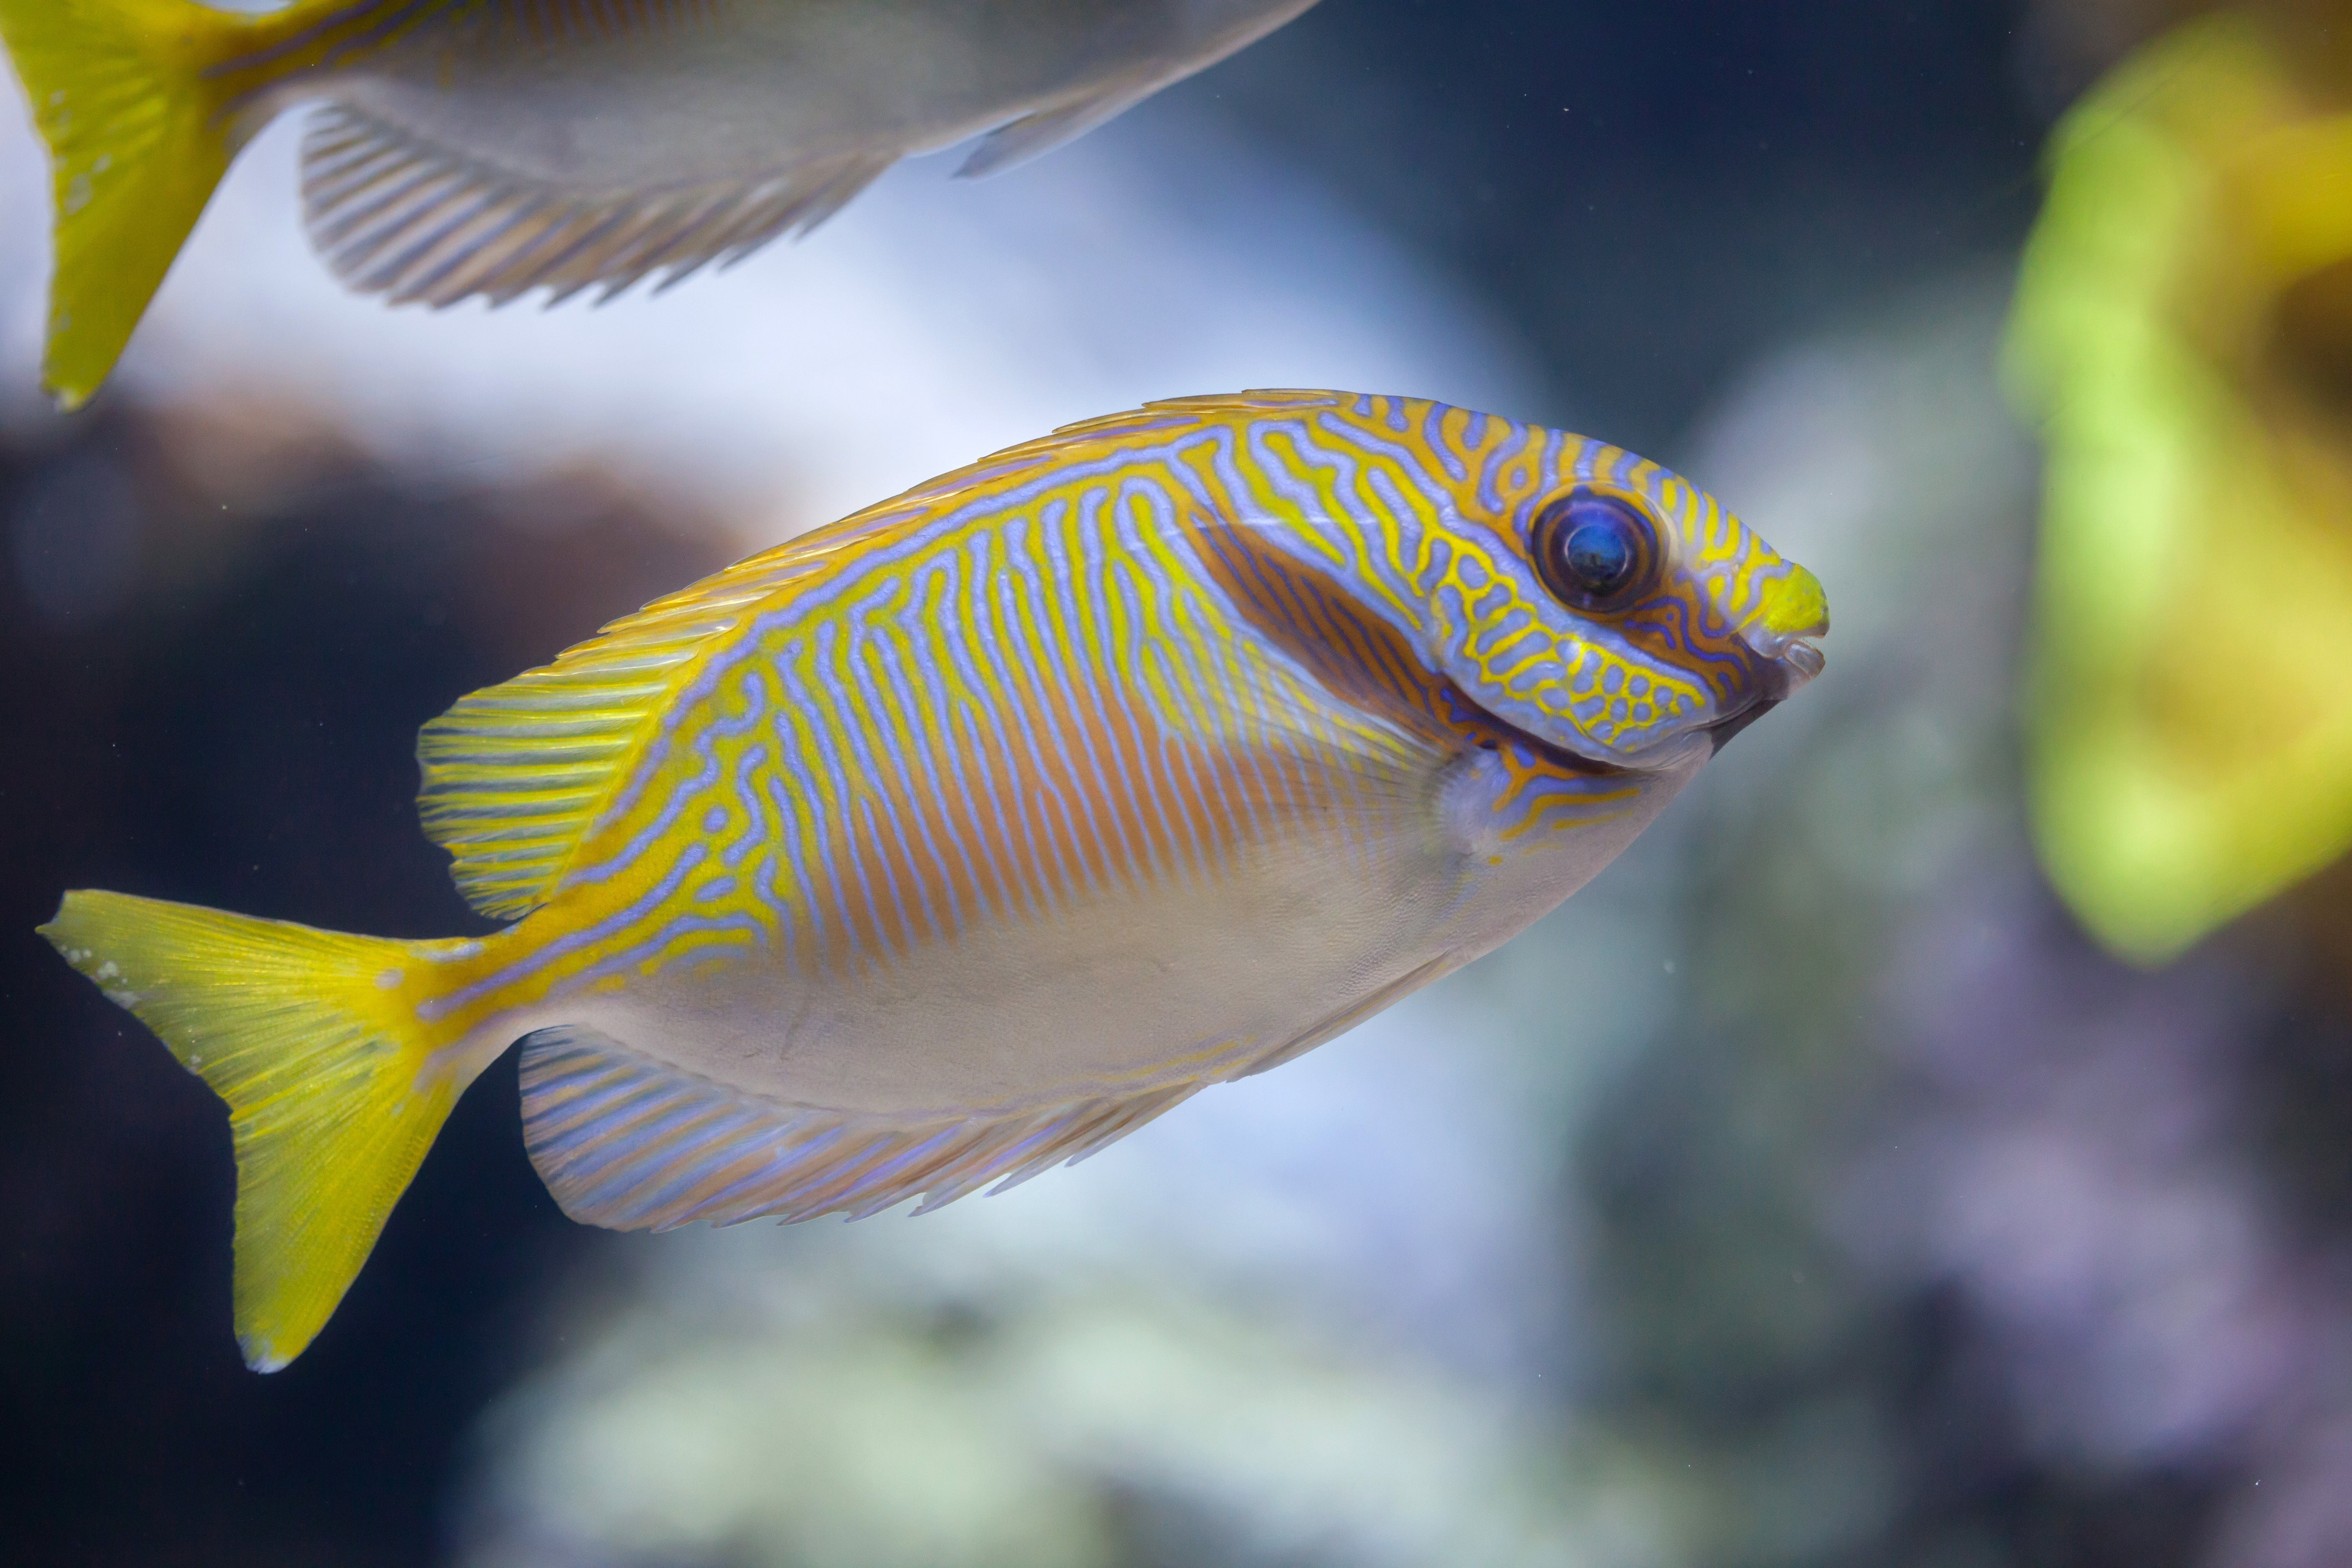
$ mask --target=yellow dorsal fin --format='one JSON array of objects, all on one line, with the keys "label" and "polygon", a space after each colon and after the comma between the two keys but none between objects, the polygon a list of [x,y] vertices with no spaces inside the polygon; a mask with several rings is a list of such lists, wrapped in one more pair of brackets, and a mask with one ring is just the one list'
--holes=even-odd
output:
[{"label": "yellow dorsal fin", "polygon": [[1257,388],[1229,394],[1193,395],[1149,401],[1143,407],[1148,411],[1181,412],[1198,415],[1270,412],[1282,409],[1334,406],[1357,400],[1357,395],[1322,389],[1280,388]]},{"label": "yellow dorsal fin", "polygon": [[1319,390],[1260,389],[1223,395],[1200,395],[1152,400],[1138,407],[1087,418],[1057,427],[1049,434],[1001,450],[908,492],[887,506],[962,491],[976,483],[1066,454],[1081,446],[1098,448],[1133,437],[1139,445],[1187,426],[1196,426],[1223,416],[1268,414],[1283,410],[1337,406],[1353,400],[1352,395]]},{"label": "yellow dorsal fin", "polygon": [[606,626],[598,636],[562,653],[554,662],[465,697],[419,731],[420,816],[426,836],[454,857],[453,876],[470,904],[485,914],[511,920],[537,907],[616,785],[615,773],[634,752],[646,721],[663,711],[697,654],[732,628],[758,604],[814,571],[828,553],[828,529],[759,554]]},{"label": "yellow dorsal fin", "polygon": [[1139,408],[1087,419],[1056,428],[1052,435],[997,455],[993,461],[1054,447],[1064,447],[1077,439],[1098,440],[1132,433],[1141,435],[1226,415],[1272,413],[1282,409],[1335,406],[1349,399],[1338,393],[1315,390],[1260,389],[1232,394],[1191,395],[1149,401]]},{"label": "yellow dorsal fin", "polygon": [[886,541],[895,526],[918,521],[988,481],[1027,469],[1051,442],[1013,448],[747,559],[604,626],[597,637],[566,650],[551,663],[465,697],[419,731],[420,818],[427,837],[453,856],[452,878],[474,909],[499,919],[518,919],[545,900],[575,848],[614,794],[651,721],[667,710],[698,658],[766,602],[793,590],[843,552]]}]

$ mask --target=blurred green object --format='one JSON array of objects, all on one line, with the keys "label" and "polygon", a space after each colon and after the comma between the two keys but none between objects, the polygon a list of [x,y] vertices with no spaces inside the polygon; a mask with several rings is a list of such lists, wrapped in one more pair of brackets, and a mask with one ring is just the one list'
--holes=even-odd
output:
[{"label": "blurred green object", "polygon": [[2026,700],[2029,788],[2036,837],[2049,876],[2091,931],[2122,957],[2155,965],[2336,858],[2352,844],[2352,115],[2305,75],[2314,60],[2251,18],[2217,14],[2177,28],[2116,68],[2061,123],[2052,142],[2053,188],[2025,256],[2004,367],[2013,401],[2037,423],[2049,455]]}]

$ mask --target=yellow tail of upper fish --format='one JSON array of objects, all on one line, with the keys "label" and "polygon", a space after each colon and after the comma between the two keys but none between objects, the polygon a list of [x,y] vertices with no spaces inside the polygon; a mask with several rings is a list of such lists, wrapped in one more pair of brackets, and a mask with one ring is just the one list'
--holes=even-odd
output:
[{"label": "yellow tail of upper fish", "polygon": [[402,983],[425,950],[453,945],[365,938],[105,891],[74,891],[42,932],[71,964],[150,1027],[230,1106],[236,1170],[234,1321],[247,1364],[263,1372],[279,1370],[308,1346],[346,1291],[472,1072],[435,1067],[435,1045]]},{"label": "yellow tail of upper fish", "polygon": [[222,68],[346,0],[310,0],[262,17],[237,16],[185,0],[0,0],[0,33],[51,155],[55,210],[55,266],[43,380],[63,407],[79,406],[103,382],[226,168],[243,132],[228,110],[257,85],[255,72],[225,73]]}]

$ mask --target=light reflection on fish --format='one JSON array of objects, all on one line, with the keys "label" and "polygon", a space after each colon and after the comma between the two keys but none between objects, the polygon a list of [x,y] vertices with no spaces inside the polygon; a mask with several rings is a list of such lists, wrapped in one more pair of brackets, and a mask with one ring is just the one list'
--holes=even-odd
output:
[{"label": "light reflection on fish", "polygon": [[325,1322],[458,1093],[519,1038],[529,1152],[571,1215],[616,1228],[873,1212],[921,1194],[927,1206],[1090,1152],[1207,1087],[1277,1066],[1502,942],[1606,866],[1731,734],[1818,672],[1827,613],[1820,584],[1687,481],[1614,447],[1427,402],[1328,393],[1260,393],[1156,404],[1005,451],[663,598],[543,668],[465,699],[422,731],[422,817],[476,908],[517,923],[484,941],[379,941],[104,892],[71,892],[45,935],[229,1102],[238,1158],[236,1321],[252,1365],[283,1366]]},{"label": "light reflection on fish", "polygon": [[102,383],[236,151],[289,105],[322,100],[303,147],[303,198],[312,242],[348,285],[403,302],[620,290],[654,273],[670,282],[823,221],[898,159],[985,134],[961,172],[993,173],[1060,144],[1276,28],[1314,0],[301,0],[261,16],[234,16],[185,0],[0,0],[0,30],[51,155],[58,227],[45,382],[67,407],[82,402]]}]

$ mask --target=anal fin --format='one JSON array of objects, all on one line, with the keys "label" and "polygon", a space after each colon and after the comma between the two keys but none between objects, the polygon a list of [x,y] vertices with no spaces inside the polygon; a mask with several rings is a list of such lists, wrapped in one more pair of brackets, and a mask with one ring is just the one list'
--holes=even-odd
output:
[{"label": "anal fin", "polygon": [[498,304],[543,287],[553,303],[591,287],[608,299],[657,271],[666,288],[711,262],[732,263],[787,230],[803,232],[824,220],[889,165],[892,157],[861,153],[808,162],[752,178],[614,191],[567,189],[501,168],[487,160],[437,145],[352,108],[333,105],[318,112],[306,134],[301,163],[305,220],[313,246],[349,288],[443,307],[478,295]]},{"label": "anal fin", "polygon": [[993,1182],[999,1191],[1056,1164],[1090,1154],[1191,1096],[1199,1082],[1086,1099],[1049,1109],[897,1121],[784,1104],[673,1068],[591,1030],[550,1028],[525,1039],[521,1060],[524,1131],[530,1157],[561,1205],[573,1219],[617,1229],[669,1229],[698,1220],[725,1225],[769,1215],[788,1223],[835,1213],[862,1218],[922,1194],[924,1213]]}]

